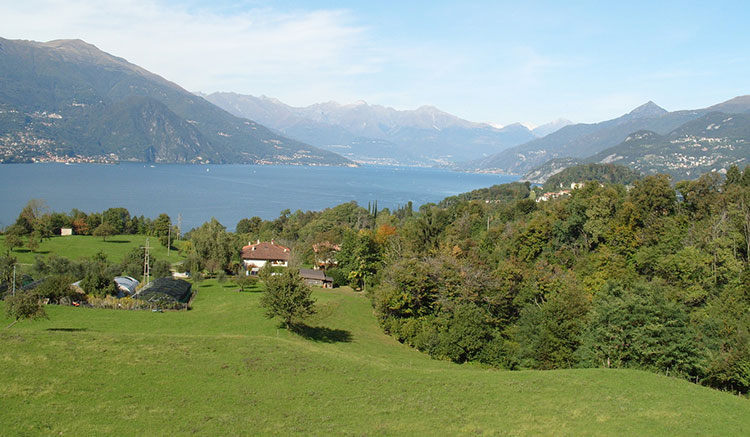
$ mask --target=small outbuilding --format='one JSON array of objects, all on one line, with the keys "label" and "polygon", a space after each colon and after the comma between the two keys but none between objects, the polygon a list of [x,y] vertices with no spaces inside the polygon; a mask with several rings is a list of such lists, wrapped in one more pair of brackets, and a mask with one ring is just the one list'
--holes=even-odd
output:
[{"label": "small outbuilding", "polygon": [[60,235],[63,236],[72,236],[73,234],[73,230],[72,228],[68,228],[64,227],[60,229]]},{"label": "small outbuilding", "polygon": [[304,269],[300,269],[299,272],[302,278],[306,283],[311,286],[316,286],[324,288],[333,288],[333,278],[326,276],[324,270]]}]

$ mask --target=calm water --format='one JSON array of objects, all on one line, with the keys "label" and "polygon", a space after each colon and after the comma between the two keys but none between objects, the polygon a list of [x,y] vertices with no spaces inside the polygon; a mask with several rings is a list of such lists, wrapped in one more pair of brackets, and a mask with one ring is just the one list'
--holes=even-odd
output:
[{"label": "calm water", "polygon": [[380,209],[397,207],[413,200],[416,207],[425,203],[439,201],[448,196],[518,179],[514,176],[469,174],[437,169],[368,166],[359,168],[279,166],[225,165],[218,166],[121,164],[116,165],[13,164],[0,166],[0,228],[12,224],[23,206],[32,198],[43,198],[52,211],[70,211],[73,207],[88,212],[98,212],[111,207],[125,207],[133,214],[155,218],[159,213],[168,213],[175,221],[180,213],[184,231],[197,226],[213,217],[232,230],[241,218],[255,216],[267,219],[276,218],[283,209],[319,210],[353,200],[364,206],[377,199]]}]

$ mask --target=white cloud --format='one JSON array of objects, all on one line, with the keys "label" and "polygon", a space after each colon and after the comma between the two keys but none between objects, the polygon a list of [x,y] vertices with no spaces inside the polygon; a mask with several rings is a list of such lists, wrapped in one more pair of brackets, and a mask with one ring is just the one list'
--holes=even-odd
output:
[{"label": "white cloud", "polygon": [[283,11],[260,7],[233,13],[198,10],[146,0],[119,0],[102,2],[89,0],[57,1],[53,0],[31,1],[0,5],[0,25],[4,37],[45,41],[64,38],[79,38],[174,81],[188,89],[205,91],[226,90],[249,93],[271,93],[283,86],[300,93],[313,82],[317,87],[330,88],[347,76],[373,73],[380,68],[381,58],[368,47],[366,39],[367,28],[354,24],[349,12],[341,10]]}]

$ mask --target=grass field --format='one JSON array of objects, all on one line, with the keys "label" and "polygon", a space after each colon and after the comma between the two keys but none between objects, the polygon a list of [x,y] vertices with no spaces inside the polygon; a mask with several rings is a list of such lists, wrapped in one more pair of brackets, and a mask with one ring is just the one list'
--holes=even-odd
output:
[{"label": "grass field", "polygon": [[[108,237],[105,242],[100,238],[89,236],[76,236],[57,237],[42,240],[37,250],[33,252],[25,247],[15,249],[11,254],[22,264],[33,264],[35,256],[44,256],[52,254],[72,259],[88,258],[100,251],[106,253],[111,261],[119,262],[134,247],[143,247],[146,243],[146,239],[150,238],[149,244],[152,249],[150,250],[151,256],[157,259],[164,259],[173,263],[185,259],[175,250],[171,250],[168,257],[167,248],[161,245],[156,237],[149,237],[142,235],[119,235]],[[0,246],[5,250],[5,237],[0,235]],[[176,242],[178,248],[181,242]]]},{"label": "grass field", "polygon": [[[373,435],[410,434],[433,435],[466,434],[515,435],[750,435],[750,404],[748,400],[672,378],[636,371],[617,370],[501,371],[473,365],[459,365],[433,360],[381,333],[366,298],[348,290],[315,291],[319,311],[303,336],[278,329],[276,321],[267,320],[258,306],[259,293],[237,293],[233,286],[209,280],[201,284],[192,311],[159,313],[49,306],[49,320],[23,321],[0,333],[0,422],[3,435],[184,435],[317,434]],[[11,321],[0,317],[3,328]]]}]

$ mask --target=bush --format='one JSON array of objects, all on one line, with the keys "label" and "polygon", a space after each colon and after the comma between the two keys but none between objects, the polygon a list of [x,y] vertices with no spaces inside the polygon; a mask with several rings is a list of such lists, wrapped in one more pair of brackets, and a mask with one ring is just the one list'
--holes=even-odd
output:
[{"label": "bush", "polygon": [[71,276],[66,274],[62,274],[49,277],[35,289],[36,294],[43,299],[49,299],[49,303],[62,304],[68,304],[73,301],[86,301],[86,296],[74,290],[72,284],[75,279]]},{"label": "bush", "polygon": [[22,319],[30,319],[34,320],[47,317],[44,307],[39,297],[36,293],[29,291],[17,292],[15,295],[7,296],[5,300],[6,312],[7,316],[15,320],[8,327],[13,325]]},{"label": "bush", "polygon": [[342,286],[347,285],[348,281],[348,276],[344,271],[339,268],[331,268],[326,270],[326,275],[332,278],[333,282],[333,287],[338,287]]},{"label": "bush", "polygon": [[257,283],[259,279],[255,276],[241,274],[234,278],[234,282],[238,287],[240,292],[244,292],[252,287]]}]

